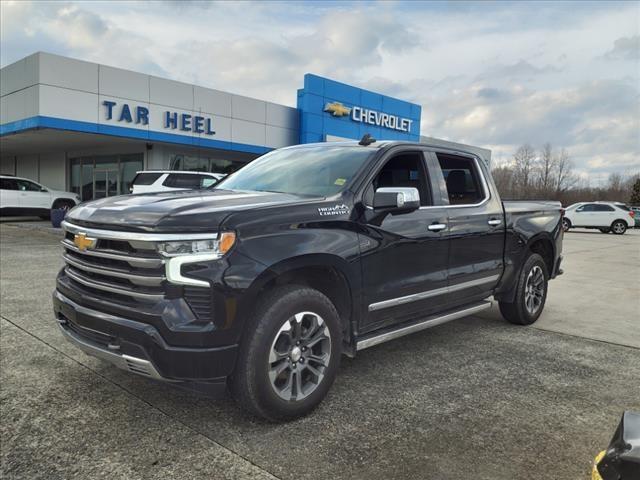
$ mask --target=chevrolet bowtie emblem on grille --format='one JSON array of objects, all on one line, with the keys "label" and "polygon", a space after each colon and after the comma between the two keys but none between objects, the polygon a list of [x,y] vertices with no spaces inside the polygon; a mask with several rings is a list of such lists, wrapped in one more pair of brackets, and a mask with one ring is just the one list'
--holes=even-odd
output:
[{"label": "chevrolet bowtie emblem on grille", "polygon": [[96,243],[96,239],[87,237],[85,233],[74,234],[74,243],[78,248],[79,250],[84,251],[88,249],[94,248]]},{"label": "chevrolet bowtie emblem on grille", "polygon": [[332,114],[332,116],[340,117],[342,116],[349,115],[351,111],[351,108],[345,106],[339,102],[334,102],[332,103],[327,103],[325,106],[324,111]]}]

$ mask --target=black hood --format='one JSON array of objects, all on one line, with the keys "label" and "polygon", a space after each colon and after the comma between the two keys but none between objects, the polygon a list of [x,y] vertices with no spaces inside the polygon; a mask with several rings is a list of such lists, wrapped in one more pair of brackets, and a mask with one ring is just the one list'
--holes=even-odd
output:
[{"label": "black hood", "polygon": [[72,210],[67,217],[70,222],[83,225],[122,230],[128,229],[137,230],[172,231],[210,231],[219,227],[230,213],[241,210],[250,210],[278,205],[303,203],[317,199],[290,194],[270,192],[221,190],[186,190],[135,195],[126,195],[101,199],[82,204]]}]

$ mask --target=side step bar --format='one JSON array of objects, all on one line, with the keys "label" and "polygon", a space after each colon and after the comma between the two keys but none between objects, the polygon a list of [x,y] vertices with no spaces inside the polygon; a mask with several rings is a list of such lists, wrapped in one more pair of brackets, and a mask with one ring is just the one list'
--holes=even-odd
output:
[{"label": "side step bar", "polygon": [[366,337],[357,341],[356,349],[357,351],[413,333],[457,319],[471,315],[491,307],[492,301],[485,301],[480,303],[465,307],[465,308],[442,315],[429,317],[417,323],[391,330],[387,330],[381,333],[374,334],[374,336]]}]

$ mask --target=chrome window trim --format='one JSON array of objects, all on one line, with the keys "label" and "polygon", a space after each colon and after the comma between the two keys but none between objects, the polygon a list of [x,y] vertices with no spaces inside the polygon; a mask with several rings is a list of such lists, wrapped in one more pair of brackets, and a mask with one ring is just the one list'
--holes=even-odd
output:
[{"label": "chrome window trim", "polygon": [[455,292],[464,289],[482,285],[496,281],[501,277],[497,274],[477,279],[427,291],[377,302],[369,305],[367,310],[370,312],[393,307],[433,297]]},{"label": "chrome window trim", "polygon": [[95,237],[99,239],[110,240],[137,241],[148,242],[178,241],[183,240],[187,241],[191,240],[214,239],[218,238],[218,232],[200,233],[149,233],[122,231],[114,231],[83,227],[71,223],[65,220],[61,225],[64,230],[74,234],[83,233],[88,236]]},{"label": "chrome window trim", "polygon": [[[489,188],[483,171],[479,163],[479,159],[475,156],[464,155],[458,153],[450,155],[454,155],[473,160],[481,181],[481,187],[485,197],[479,202],[472,204],[466,204],[454,205],[448,204],[438,205],[420,206],[417,210],[424,210],[442,208],[470,208],[482,206],[490,201],[492,197],[491,192]],[[366,209],[370,210],[374,210],[373,207],[363,203]],[[427,171],[429,175],[428,166],[424,166]],[[437,152],[433,151],[432,154],[437,155]],[[396,188],[395,186],[390,188]]]}]

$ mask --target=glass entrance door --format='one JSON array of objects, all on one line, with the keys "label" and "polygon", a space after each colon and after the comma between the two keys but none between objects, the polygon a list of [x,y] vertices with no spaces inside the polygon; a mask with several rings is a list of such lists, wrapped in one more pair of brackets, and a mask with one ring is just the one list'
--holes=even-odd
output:
[{"label": "glass entrance door", "polygon": [[93,198],[97,199],[117,195],[119,194],[119,179],[118,170],[112,170],[98,169],[94,169],[93,182]]}]

